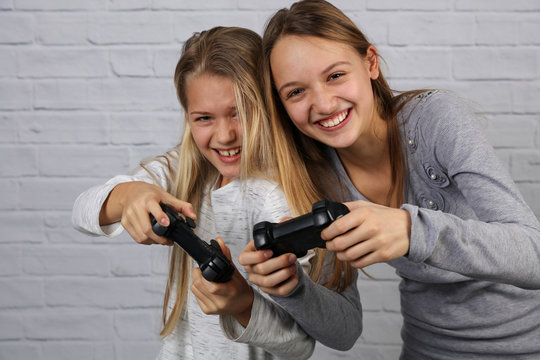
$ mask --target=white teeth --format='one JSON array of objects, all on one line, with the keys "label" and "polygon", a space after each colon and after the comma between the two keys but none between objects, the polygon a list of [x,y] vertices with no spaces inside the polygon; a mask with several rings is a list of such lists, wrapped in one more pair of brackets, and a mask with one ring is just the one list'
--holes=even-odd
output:
[{"label": "white teeth", "polygon": [[348,110],[347,112],[343,112],[336,116],[336,117],[329,119],[325,121],[321,121],[320,124],[325,127],[327,128],[336,126],[337,125],[344,121],[348,114]]},{"label": "white teeth", "polygon": [[237,154],[240,152],[240,148],[232,150],[218,150],[218,151],[221,156],[227,156],[227,157],[236,155]]}]

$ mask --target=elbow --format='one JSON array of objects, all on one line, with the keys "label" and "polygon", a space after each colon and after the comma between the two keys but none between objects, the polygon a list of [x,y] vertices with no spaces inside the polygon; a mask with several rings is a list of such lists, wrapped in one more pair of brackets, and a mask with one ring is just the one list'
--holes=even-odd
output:
[{"label": "elbow", "polygon": [[308,359],[313,355],[315,348],[315,341],[314,338],[307,350],[297,356],[294,357],[294,359],[299,359],[303,360]]},{"label": "elbow", "polygon": [[359,319],[353,327],[346,328],[346,332],[340,332],[339,334],[340,336],[335,338],[334,341],[320,341],[320,343],[330,348],[340,351],[347,351],[351,349],[355,344],[362,333],[363,327],[362,323],[362,319]]},{"label": "elbow", "polygon": [[309,341],[301,341],[297,343],[294,349],[290,349],[286,352],[278,352],[272,354],[280,359],[285,360],[304,360],[308,359],[313,355],[315,348],[316,341],[311,336],[307,335]]},{"label": "elbow", "polygon": [[360,336],[362,332],[362,325],[358,326],[358,327],[356,332],[352,334],[349,334],[350,338],[347,342],[342,343],[340,347],[335,348],[336,350],[343,351],[347,351],[351,349],[355,344]]}]

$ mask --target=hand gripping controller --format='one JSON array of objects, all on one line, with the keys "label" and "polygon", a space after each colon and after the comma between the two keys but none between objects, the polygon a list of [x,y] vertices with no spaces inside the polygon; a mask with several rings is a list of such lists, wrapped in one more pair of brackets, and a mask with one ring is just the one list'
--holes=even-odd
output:
[{"label": "hand gripping controller", "polygon": [[320,232],[338,218],[348,213],[349,209],[342,203],[321,200],[312,205],[312,212],[281,223],[260,222],[256,224],[253,229],[253,234],[255,247],[259,250],[268,249],[273,250],[273,257],[288,253],[293,253],[298,257],[306,256],[307,250],[317,247],[322,248],[326,248],[326,242],[320,238]]},{"label": "hand gripping controller", "polygon": [[230,260],[223,254],[219,245],[215,240],[211,240],[210,245],[198,237],[192,230],[195,226],[194,221],[186,216],[185,220],[174,210],[165,204],[160,204],[163,210],[169,218],[170,223],[168,227],[163,226],[156,221],[154,217],[150,215],[151,219],[152,229],[156,235],[163,236],[173,241],[186,251],[198,264],[204,278],[209,281],[216,282],[225,282],[229,281],[235,269]]}]

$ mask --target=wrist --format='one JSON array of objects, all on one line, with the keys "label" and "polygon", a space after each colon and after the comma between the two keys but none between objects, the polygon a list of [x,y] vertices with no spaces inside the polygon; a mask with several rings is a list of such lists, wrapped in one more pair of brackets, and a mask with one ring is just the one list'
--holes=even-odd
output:
[{"label": "wrist", "polygon": [[247,327],[251,318],[251,314],[253,306],[254,299],[254,295],[253,290],[250,286],[248,294],[245,301],[245,305],[239,310],[241,311],[234,315],[233,315],[236,320],[245,328]]},{"label": "wrist", "polygon": [[128,182],[118,184],[113,188],[112,188],[107,197],[104,201],[100,211],[99,218],[99,222],[101,226],[115,223],[120,221],[122,216],[124,204],[124,195],[127,191],[126,189],[131,184]]}]

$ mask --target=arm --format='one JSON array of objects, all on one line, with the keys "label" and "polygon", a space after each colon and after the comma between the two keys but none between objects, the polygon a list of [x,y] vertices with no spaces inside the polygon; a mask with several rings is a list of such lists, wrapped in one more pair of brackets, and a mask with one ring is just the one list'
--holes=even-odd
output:
[{"label": "arm", "polygon": [[[256,251],[252,240],[240,255],[239,261],[248,273],[250,281],[266,293],[270,295],[273,300],[285,309],[307,334],[327,346],[341,350],[350,349],[362,332],[362,315],[359,295],[355,283],[342,293],[331,290],[313,282],[305,272],[309,272],[311,253],[297,261],[293,254],[284,254],[275,258],[270,258],[271,250]],[[277,222],[287,215],[282,212],[276,212],[274,216],[260,219],[273,222]],[[326,267],[330,266],[328,261]]]},{"label": "arm", "polygon": [[231,316],[220,316],[220,323],[225,335],[230,339],[236,342],[247,343],[262,348],[266,351],[280,358],[287,359],[307,359],[312,355],[315,345],[315,340],[304,332],[301,327],[297,324],[285,310],[275,303],[261,295],[258,291],[254,291],[254,299],[249,324],[244,328]]},{"label": "arm", "polygon": [[325,346],[342,351],[349,350],[354,344],[362,332],[362,308],[356,283],[357,273],[352,285],[340,293],[313,282],[303,271],[298,271],[298,285],[287,295],[270,295],[273,300],[286,309],[295,320],[307,333]]},{"label": "arm", "polygon": [[[233,341],[250,344],[261,348],[268,352],[281,358],[294,359],[304,359],[310,357],[314,350],[315,340],[305,333],[302,329],[286,311],[265,295],[261,293],[259,289],[253,286],[253,299],[249,321],[246,326],[242,326],[233,316],[227,315],[220,316],[220,321],[225,335]],[[250,233],[255,223],[265,220],[276,221],[282,217],[290,214],[289,208],[282,192],[276,185],[267,181],[262,182],[247,180],[251,186],[248,192],[245,206],[248,211],[248,221],[247,228]],[[302,262],[309,266],[310,253]]]},{"label": "arm", "polygon": [[[462,102],[447,95],[437,93],[427,97],[416,107],[408,125],[416,137],[418,149],[410,155],[411,187],[416,186],[409,194],[412,204],[403,204],[399,210],[359,200],[348,204],[352,212],[334,222],[320,234],[322,238],[328,240],[327,249],[337,252],[338,259],[350,261],[353,266],[361,268],[377,262],[385,262],[407,255],[410,261],[418,263],[424,262],[434,267],[477,279],[505,283],[525,288],[540,288],[540,224],[517,190],[515,185],[501,164],[477,125],[478,120],[473,112]],[[423,206],[414,205],[415,201]]]},{"label": "arm", "polygon": [[[448,184],[455,184],[463,198],[475,214],[467,216],[460,216],[410,205],[403,206],[411,215],[411,237],[409,260],[416,262],[423,262],[442,269],[456,272],[472,278],[506,283],[525,288],[540,288],[540,224],[518,191],[514,183],[477,126],[478,119],[472,111],[461,102],[451,99],[444,109],[426,106],[426,117],[433,120],[428,124],[420,124],[428,146],[434,149],[435,159],[433,163],[443,171],[441,177],[448,176]],[[454,205],[447,200],[446,207],[450,208]]]},{"label": "arm", "polygon": [[82,193],[75,201],[72,214],[72,222],[75,229],[92,236],[104,235],[111,237],[117,236],[125,228],[136,241],[142,243],[170,243],[165,239],[161,238],[152,233],[149,225],[148,214],[152,213],[164,225],[168,225],[168,220],[159,206],[160,201],[166,202],[172,205],[178,210],[189,216],[195,216],[189,204],[181,201],[166,192],[170,179],[169,169],[163,162],[155,160],[146,165],[146,169],[140,168],[132,175],[118,175],[108,181],[104,184],[95,186]]}]

